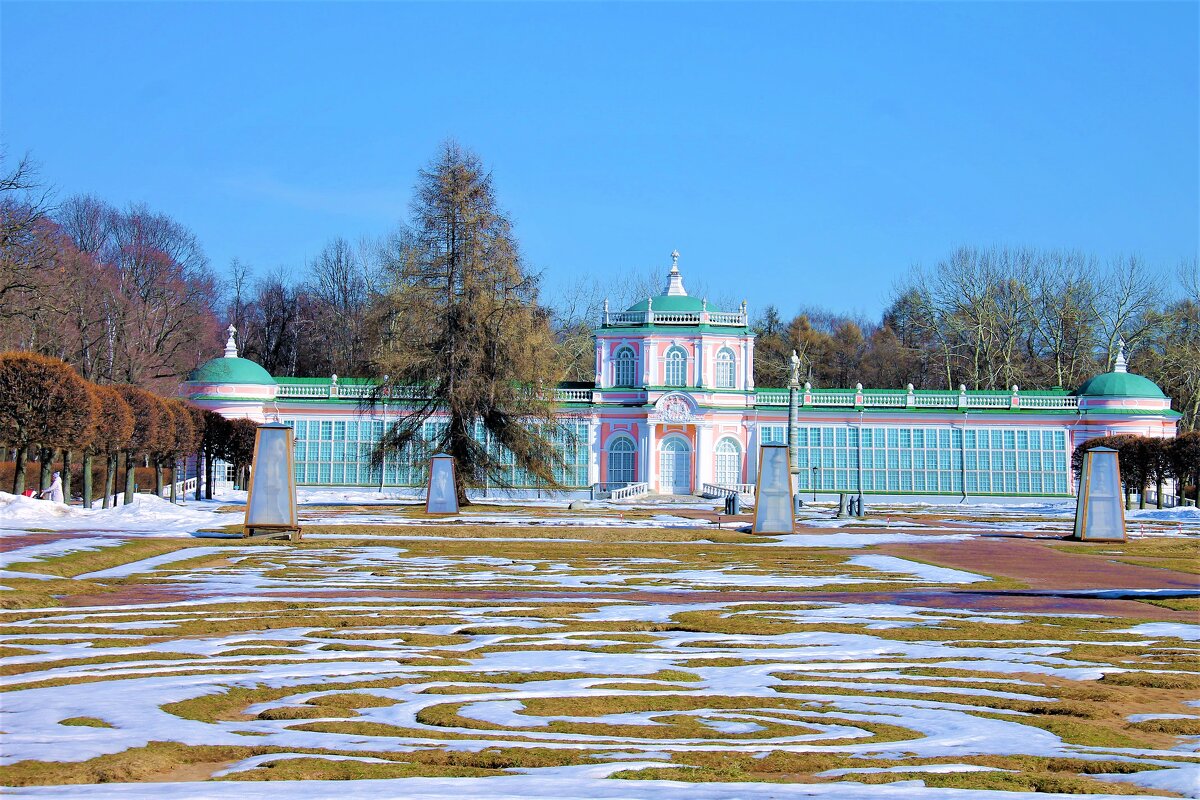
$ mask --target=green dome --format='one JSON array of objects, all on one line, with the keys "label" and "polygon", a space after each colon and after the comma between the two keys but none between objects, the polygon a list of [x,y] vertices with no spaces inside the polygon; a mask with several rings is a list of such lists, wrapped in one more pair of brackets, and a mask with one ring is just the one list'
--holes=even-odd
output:
[{"label": "green dome", "polygon": [[[705,303],[702,299],[684,295],[662,295],[652,298],[652,305],[653,311],[667,313],[690,312],[700,313],[703,309]],[[649,300],[643,300],[627,309],[628,312],[643,312],[647,311]],[[709,310],[716,311],[715,307]]]},{"label": "green dome", "polygon": [[188,382],[264,385],[278,385],[273,377],[260,365],[250,360],[238,357],[219,357],[209,361],[189,374]]},{"label": "green dome", "polygon": [[1083,384],[1075,393],[1081,397],[1121,397],[1166,399],[1166,396],[1154,382],[1145,377],[1127,372],[1114,371],[1095,376]]}]

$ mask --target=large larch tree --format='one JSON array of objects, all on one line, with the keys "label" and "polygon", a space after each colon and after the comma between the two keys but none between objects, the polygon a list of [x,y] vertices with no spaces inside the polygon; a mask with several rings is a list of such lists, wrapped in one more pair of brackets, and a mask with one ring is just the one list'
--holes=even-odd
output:
[{"label": "large larch tree", "polygon": [[[405,452],[416,458],[437,450],[455,457],[456,489],[460,503],[467,503],[467,487],[512,484],[511,467],[501,454],[507,449],[518,468],[545,486],[556,487],[555,468],[562,462],[551,436],[557,424],[552,401],[560,370],[547,314],[538,304],[538,280],[525,267],[511,223],[497,207],[492,180],[477,156],[450,141],[419,176],[410,224],[395,234],[386,264],[386,293],[377,310],[380,344],[373,365],[380,387],[373,399],[400,398],[413,409],[388,427],[375,457],[378,464],[386,453]],[[421,436],[427,419],[445,423],[428,441]],[[483,427],[491,448],[474,435],[477,423]]]}]

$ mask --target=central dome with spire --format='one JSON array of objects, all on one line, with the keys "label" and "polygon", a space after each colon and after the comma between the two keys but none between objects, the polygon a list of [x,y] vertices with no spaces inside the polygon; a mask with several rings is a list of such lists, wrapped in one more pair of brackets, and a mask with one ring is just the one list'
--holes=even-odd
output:
[{"label": "central dome with spire", "polygon": [[746,326],[744,302],[739,312],[721,312],[708,306],[708,300],[688,295],[678,265],[679,253],[676,249],[671,253],[672,263],[663,292],[635,303],[622,312],[610,313],[606,300],[604,326],[623,325],[684,325],[707,324],[727,326],[732,325]]}]

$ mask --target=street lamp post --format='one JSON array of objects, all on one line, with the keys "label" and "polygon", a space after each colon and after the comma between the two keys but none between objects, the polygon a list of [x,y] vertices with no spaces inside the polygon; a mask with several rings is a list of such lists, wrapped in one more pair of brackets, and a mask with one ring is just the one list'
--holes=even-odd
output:
[{"label": "street lamp post", "polygon": [[815,504],[817,497],[817,489],[819,473],[819,469],[820,469],[818,465],[814,465],[812,468],[813,474],[813,501]]}]

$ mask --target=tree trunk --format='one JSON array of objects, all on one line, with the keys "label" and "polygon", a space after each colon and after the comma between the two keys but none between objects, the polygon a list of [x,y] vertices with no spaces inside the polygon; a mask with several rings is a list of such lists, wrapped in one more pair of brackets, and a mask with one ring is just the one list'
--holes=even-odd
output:
[{"label": "tree trunk", "polygon": [[25,491],[26,477],[26,469],[25,448],[18,448],[15,462],[13,488],[13,494],[20,495]]},{"label": "tree trunk", "polygon": [[135,491],[135,482],[136,468],[135,457],[132,452],[127,452],[125,461],[126,473],[125,479],[124,505],[132,504]]},{"label": "tree trunk", "polygon": [[41,448],[39,454],[40,467],[39,484],[39,492],[43,491],[48,488],[51,481],[51,475],[55,450],[47,448]]},{"label": "tree trunk", "polygon": [[1165,483],[1161,480],[1157,483],[1156,492],[1156,508],[1161,510],[1163,507],[1163,496],[1165,488]]},{"label": "tree trunk", "polygon": [[106,456],[104,485],[105,489],[105,495],[103,499],[102,508],[107,509],[112,504],[115,491],[115,483],[118,464],[118,455],[114,452],[109,452]]},{"label": "tree trunk", "polygon": [[155,457],[154,462],[155,490],[154,491],[155,495],[161,498],[163,495],[164,480],[163,482],[163,467],[161,461]]},{"label": "tree trunk", "polygon": [[85,450],[82,461],[82,500],[84,509],[92,509],[93,477],[92,471],[93,465],[93,454],[90,449]]},{"label": "tree trunk", "polygon": [[213,499],[213,484],[214,468],[211,450],[206,449],[205,454],[205,499],[209,500]]},{"label": "tree trunk", "polygon": [[170,502],[174,505],[177,501],[177,487],[176,470],[177,462],[172,462],[170,470]]},{"label": "tree trunk", "polygon": [[195,469],[196,477],[195,500],[199,502],[202,498],[202,486],[204,483],[204,453],[203,448],[197,451]]},{"label": "tree trunk", "polygon": [[70,505],[72,500],[72,489],[71,491],[72,475],[71,469],[72,461],[72,452],[69,448],[62,451],[62,487],[65,505]]},{"label": "tree trunk", "polygon": [[1144,482],[1139,488],[1138,497],[1138,505],[1139,511],[1146,508],[1145,490],[1146,486]]}]

